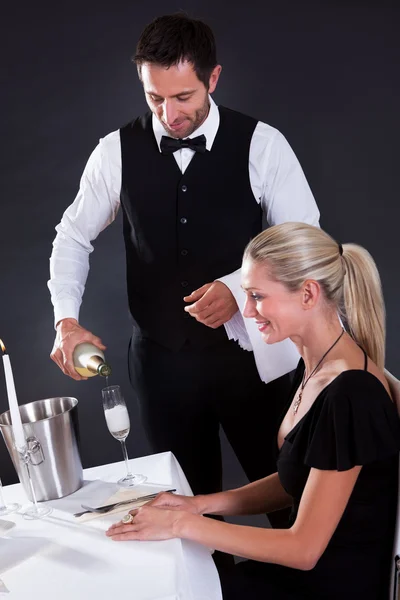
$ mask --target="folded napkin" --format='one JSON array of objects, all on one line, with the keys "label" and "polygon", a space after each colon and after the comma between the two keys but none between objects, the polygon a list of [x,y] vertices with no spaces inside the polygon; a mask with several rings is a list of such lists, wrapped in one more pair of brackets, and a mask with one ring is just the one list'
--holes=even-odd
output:
[{"label": "folded napkin", "polygon": [[117,507],[105,513],[87,513],[73,520],[77,522],[84,522],[122,512],[125,513],[134,508],[137,508],[149,501],[133,501],[137,497],[160,492],[175,486],[160,485],[147,482],[129,489],[119,487],[118,484],[99,480],[88,481],[86,480],[81,488],[72,494],[63,498],[47,502],[46,504],[71,516],[84,510],[83,505],[94,507],[99,507],[118,502],[133,499],[132,503]]},{"label": "folded napkin", "polygon": [[73,515],[74,513],[81,512],[83,509],[81,505],[84,504],[92,506],[98,506],[108,504],[107,499],[118,491],[119,487],[116,483],[108,482],[100,480],[85,480],[81,488],[69,495],[59,499],[46,502],[46,504],[57,510]]},{"label": "folded napkin", "polygon": [[[105,513],[98,513],[94,512],[85,514],[80,517],[75,518],[76,522],[86,522],[98,518],[113,515],[119,513],[127,513],[131,510],[138,508],[150,501],[148,500],[136,500],[134,499],[142,496],[146,496],[150,494],[162,492],[163,490],[170,489],[168,487],[155,484],[142,484],[130,489],[120,489],[105,501],[100,504],[95,504],[90,501],[87,505],[97,507],[128,500],[132,497],[133,501],[130,503],[119,506]],[[81,509],[76,511],[77,512],[84,510],[82,507]]]}]

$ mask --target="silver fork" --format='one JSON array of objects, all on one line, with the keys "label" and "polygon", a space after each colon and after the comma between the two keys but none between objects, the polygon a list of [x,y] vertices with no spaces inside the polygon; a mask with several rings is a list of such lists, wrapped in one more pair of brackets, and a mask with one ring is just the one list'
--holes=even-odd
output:
[{"label": "silver fork", "polygon": [[177,489],[171,489],[167,490],[160,490],[160,492],[156,492],[151,494],[111,504],[100,507],[92,507],[85,505],[81,505],[85,510],[81,512],[74,514],[74,517],[79,517],[85,514],[93,512],[100,513],[106,513],[112,510],[117,507],[133,503],[139,501],[146,500],[150,500],[154,498],[163,491],[166,492],[175,492]]}]

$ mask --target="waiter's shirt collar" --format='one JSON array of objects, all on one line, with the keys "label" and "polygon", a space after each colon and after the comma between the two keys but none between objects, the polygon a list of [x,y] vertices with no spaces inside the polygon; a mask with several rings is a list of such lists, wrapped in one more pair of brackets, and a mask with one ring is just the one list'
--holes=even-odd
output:
[{"label": "waiter's shirt collar", "polygon": [[[210,109],[207,117],[203,123],[191,134],[191,138],[204,134],[206,138],[206,148],[209,152],[212,147],[214,140],[218,130],[220,119],[219,111],[217,106],[209,94]],[[168,135],[166,131],[158,119],[157,119],[153,113],[152,120],[153,131],[160,151],[160,143],[163,135]]]}]

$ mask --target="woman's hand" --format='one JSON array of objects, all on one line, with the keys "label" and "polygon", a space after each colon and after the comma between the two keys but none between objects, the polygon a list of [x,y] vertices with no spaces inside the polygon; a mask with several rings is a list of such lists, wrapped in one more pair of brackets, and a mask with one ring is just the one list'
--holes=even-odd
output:
[{"label": "woman's hand", "polygon": [[157,508],[148,504],[130,512],[133,518],[133,522],[126,524],[121,521],[111,526],[105,534],[115,541],[133,540],[146,541],[167,540],[173,538],[180,537],[181,526],[183,521],[189,516],[187,512],[177,510],[177,509],[170,510],[163,508]]},{"label": "woman's hand", "polygon": [[200,510],[198,504],[198,497],[178,495],[166,492],[159,493],[156,498],[146,504],[148,506],[172,510],[176,510],[188,512],[194,514],[200,514]]}]

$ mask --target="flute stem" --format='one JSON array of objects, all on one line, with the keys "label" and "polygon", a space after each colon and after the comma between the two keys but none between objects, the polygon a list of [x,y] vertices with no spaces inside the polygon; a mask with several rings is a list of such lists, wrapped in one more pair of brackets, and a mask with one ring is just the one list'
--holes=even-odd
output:
[{"label": "flute stem", "polygon": [[0,510],[6,508],[6,505],[4,499],[3,492],[2,487],[3,489],[1,478],[0,479]]},{"label": "flute stem", "polygon": [[36,512],[38,512],[38,508],[36,496],[33,485],[33,483],[30,471],[28,462],[25,462],[26,466],[30,488],[32,499],[35,509]]},{"label": "flute stem", "polygon": [[121,443],[124,457],[125,461],[126,468],[127,472],[127,476],[130,477],[132,476],[132,473],[130,472],[128,455],[126,447],[125,440],[121,440]]}]

